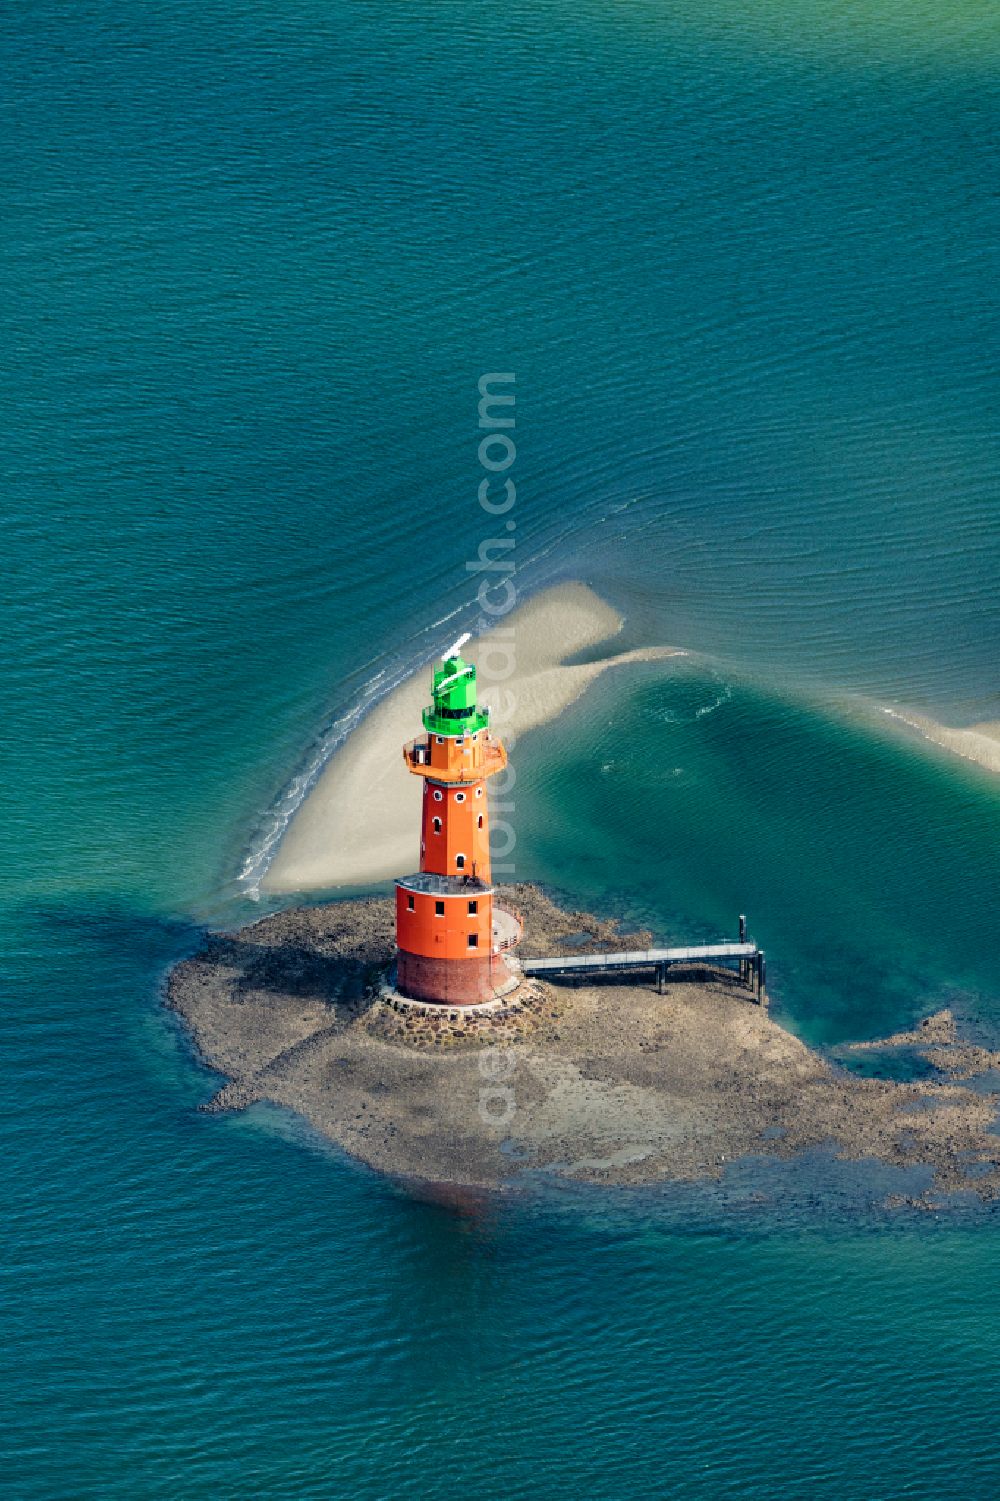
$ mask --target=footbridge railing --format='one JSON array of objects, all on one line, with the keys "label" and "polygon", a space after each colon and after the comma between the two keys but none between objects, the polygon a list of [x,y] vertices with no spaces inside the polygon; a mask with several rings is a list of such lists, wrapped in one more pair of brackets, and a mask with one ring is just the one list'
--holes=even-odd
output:
[{"label": "footbridge railing", "polygon": [[755,942],[746,940],[746,918],[740,917],[740,941],[631,951],[605,951],[541,958],[522,958],[521,964],[524,974],[548,977],[620,973],[637,970],[653,970],[661,993],[668,971],[673,967],[687,967],[701,963],[729,967],[735,962],[740,979],[748,986],[759,1004],[766,1004],[766,961],[764,952]]}]

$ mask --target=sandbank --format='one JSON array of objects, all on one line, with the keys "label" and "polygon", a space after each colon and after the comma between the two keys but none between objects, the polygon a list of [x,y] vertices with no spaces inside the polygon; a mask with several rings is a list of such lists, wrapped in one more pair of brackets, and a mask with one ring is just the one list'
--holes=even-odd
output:
[{"label": "sandbank", "polygon": [[1000,721],[986,721],[963,728],[944,725],[930,717],[915,712],[899,710],[882,706],[884,714],[916,731],[928,742],[981,766],[990,772],[1000,774]]},{"label": "sandbank", "polygon": [[[281,893],[370,885],[406,873],[418,864],[420,784],[405,768],[401,747],[421,732],[421,711],[429,699],[429,672],[424,667],[377,704],[332,758],[292,820],[260,885],[268,892]],[[675,648],[657,647],[620,653],[581,665],[565,665],[567,659],[613,637],[622,627],[622,617],[585,585],[573,583],[553,587],[514,609],[497,628],[471,641],[462,653],[479,668],[480,698],[491,706],[494,729],[508,741],[557,717],[603,672],[614,666],[684,654]]]}]

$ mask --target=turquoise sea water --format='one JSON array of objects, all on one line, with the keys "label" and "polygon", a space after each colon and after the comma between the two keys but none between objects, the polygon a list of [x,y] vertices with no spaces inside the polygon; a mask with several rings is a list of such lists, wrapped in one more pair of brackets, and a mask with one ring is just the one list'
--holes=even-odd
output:
[{"label": "turquoise sea water", "polygon": [[287,810],[290,789],[362,705],[467,618],[479,541],[476,381],[486,369],[517,372],[517,579],[523,591],[581,576],[625,610],[628,642],[674,641],[701,656],[600,684],[559,727],[518,748],[517,871],[677,936],[715,935],[749,911],[783,1023],[820,1044],[887,1031],[947,1002],[989,1039],[999,1028],[996,781],[894,734],[866,702],[909,705],[955,723],[997,718],[996,151],[1000,25],[986,5],[921,3],[507,3],[107,3],[29,4],[0,18],[7,85],[3,99],[4,686],[3,854],[4,1490],[16,1498],[436,1496],[921,1497],[993,1497],[1000,1481],[994,1409],[1000,1362],[995,1220],[966,1210],[888,1222],[831,1166],[770,1179],[761,1205],[736,1172],[719,1196],[539,1194],[454,1208],[416,1201],[342,1160],[276,1111],[234,1120],[197,1113],[214,1086],[158,1003],[163,972],[203,929],[256,911],[239,879]]}]

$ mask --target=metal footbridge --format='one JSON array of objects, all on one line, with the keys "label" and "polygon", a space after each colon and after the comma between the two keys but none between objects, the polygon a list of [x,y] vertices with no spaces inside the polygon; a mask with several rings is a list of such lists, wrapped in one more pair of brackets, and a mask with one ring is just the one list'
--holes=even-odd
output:
[{"label": "metal footbridge", "polygon": [[668,972],[674,966],[681,968],[705,965],[728,967],[735,962],[740,980],[746,984],[759,1002],[764,1003],[766,987],[766,962],[764,953],[755,942],[746,940],[746,918],[740,916],[740,941],[631,951],[606,951],[542,958],[520,958],[523,974],[545,977],[609,974],[640,970],[653,970],[660,991]]}]

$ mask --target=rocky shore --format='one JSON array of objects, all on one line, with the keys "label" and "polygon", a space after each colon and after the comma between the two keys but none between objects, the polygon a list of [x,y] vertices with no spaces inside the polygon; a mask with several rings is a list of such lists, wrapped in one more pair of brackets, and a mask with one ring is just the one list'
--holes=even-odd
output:
[{"label": "rocky shore", "polygon": [[[997,1055],[962,1044],[947,1013],[929,1019],[925,1027],[861,1048],[916,1048],[936,1072],[911,1084],[857,1075],[809,1048],[773,1021],[728,972],[676,975],[661,996],[648,981],[584,986],[526,983],[507,1006],[474,1017],[396,1010],[378,989],[393,952],[393,912],[388,897],[287,910],[236,932],[213,936],[168,978],[168,1003],[183,1017],[204,1060],[229,1080],[205,1109],[239,1109],[264,1099],[291,1108],[353,1156],[386,1174],[438,1183],[493,1187],[534,1169],[585,1181],[633,1184],[718,1177],[732,1160],[753,1155],[788,1157],[832,1144],[840,1157],[926,1170],[930,1195],[968,1190],[988,1200],[1000,1196],[1000,1138],[992,1132],[998,1099],[958,1082],[997,1065]],[[649,934],[621,934],[615,924],[560,909],[534,887],[504,888],[525,919],[524,955],[649,945]]]}]

